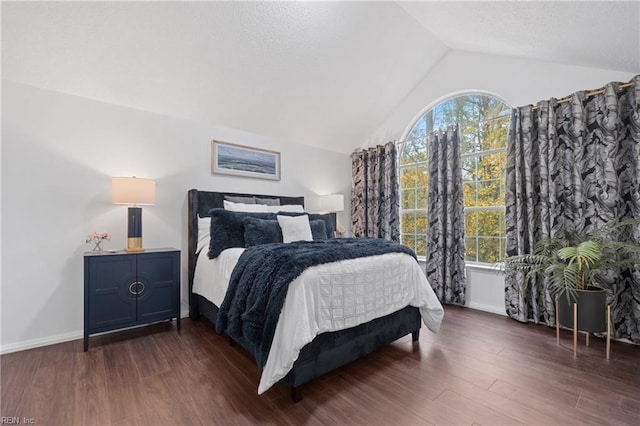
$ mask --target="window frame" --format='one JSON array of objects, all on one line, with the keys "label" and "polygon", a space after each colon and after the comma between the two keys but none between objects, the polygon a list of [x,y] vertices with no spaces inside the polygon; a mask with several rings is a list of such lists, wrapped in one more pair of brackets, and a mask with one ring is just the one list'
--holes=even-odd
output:
[{"label": "window frame", "polygon": [[[400,199],[400,235],[402,240],[404,235],[414,235],[414,248],[419,233],[403,233],[403,214],[425,212],[428,208],[428,199],[426,209],[416,207],[412,209],[402,209],[403,191],[401,178],[404,169],[424,166],[428,168],[429,162],[427,149],[427,158],[423,161],[406,164],[401,164],[402,157],[407,143],[420,138],[409,138],[418,123],[432,110],[441,104],[456,98],[470,96],[484,96],[493,98],[506,106],[505,110],[509,111],[513,108],[500,96],[488,91],[473,90],[457,92],[439,98],[422,109],[412,120],[403,133],[403,138],[397,143],[398,153],[397,171],[399,179],[398,184]],[[479,211],[481,212],[498,211],[503,214],[498,218],[500,235],[495,237],[478,235],[478,230],[476,226],[476,232],[472,237],[475,241],[475,260],[468,260],[465,251],[465,263],[471,266],[483,268],[488,268],[495,263],[483,262],[478,260],[478,245],[479,238],[495,238],[503,240],[499,243],[498,262],[504,258],[506,242],[504,216],[506,209],[504,197],[501,205],[487,206],[480,206],[476,205],[463,207],[465,218],[469,212]],[[507,139],[502,147],[482,151],[461,153],[461,159],[476,158],[498,154],[506,155],[507,147]],[[475,122],[479,125],[496,120],[504,119],[507,125],[506,136],[508,138],[508,130],[510,113],[508,112],[488,119]],[[500,190],[504,196],[505,189],[506,159],[500,168]],[[463,181],[463,185],[467,182],[486,182],[477,179],[473,181]],[[425,255],[418,255],[419,259],[425,260]],[[428,191],[428,181],[425,190]],[[469,243],[468,239],[465,244]],[[426,138],[426,134],[422,137]]]}]

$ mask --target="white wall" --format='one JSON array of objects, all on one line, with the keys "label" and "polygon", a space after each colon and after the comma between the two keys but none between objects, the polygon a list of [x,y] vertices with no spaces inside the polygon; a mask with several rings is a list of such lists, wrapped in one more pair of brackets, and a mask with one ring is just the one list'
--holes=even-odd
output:
[{"label": "white wall", "polygon": [[[2,212],[1,329],[0,351],[7,352],[81,337],[83,326],[83,252],[91,248],[83,242],[90,231],[108,231],[113,235],[106,248],[124,248],[126,244],[126,207],[110,204],[110,177],[135,175],[155,179],[157,186],[156,204],[143,208],[143,235],[145,247],[174,247],[182,249],[182,310],[187,311],[187,191],[192,188],[209,190],[313,197],[317,194],[340,193],[345,194],[345,211],[337,217],[340,224],[347,225],[351,176],[350,156],[235,130],[182,120],[31,87],[3,80],[2,93]],[[215,139],[280,151],[282,174],[281,182],[216,175],[210,173],[210,139]]]},{"label": "white wall", "polygon": [[[183,312],[186,308],[186,210],[186,192],[191,188],[210,190],[305,196],[338,192],[345,194],[345,211],[337,218],[343,226],[348,224],[350,182],[350,156],[293,143],[235,130],[153,114],[3,81],[2,92],[1,219],[2,223],[1,270],[1,324],[0,351],[5,352],[77,338],[82,336],[83,298],[82,252],[89,248],[84,242],[85,235],[94,230],[107,230],[113,237],[107,248],[123,248],[126,243],[126,208],[109,203],[110,177],[134,175],[156,179],[157,184],[157,204],[143,208],[143,234],[145,247],[174,247],[182,249]],[[388,118],[363,146],[373,145],[400,138],[413,120],[439,99],[461,91],[484,90],[496,94],[515,107],[554,96],[560,98],[577,90],[598,88],[610,81],[628,81],[633,74],[458,52],[446,56]],[[210,140],[215,138],[282,152],[282,180],[278,182],[210,175]],[[468,306],[495,312],[503,312],[503,280],[497,272],[468,269]]]},{"label": "white wall", "polygon": [[452,51],[445,56],[441,62],[428,73],[422,81],[378,128],[366,142],[363,147],[400,139],[409,129],[411,124],[425,112],[441,100],[454,94],[479,90],[497,95],[508,104],[514,107],[530,104],[553,97],[562,98],[576,91],[597,89],[612,81],[628,82],[635,74],[631,73],[581,67],[474,53]]},{"label": "white wall", "polygon": [[[384,143],[391,140],[400,140],[405,137],[414,122],[429,108],[452,95],[472,91],[484,91],[498,96],[513,107],[536,103],[552,97],[561,98],[576,91],[597,89],[612,81],[628,82],[635,74],[630,73],[580,67],[464,52],[454,52],[449,53],[423,80],[383,123],[366,142],[363,147]],[[469,267],[467,271],[467,306],[474,308],[504,314],[504,276],[496,271]]]}]

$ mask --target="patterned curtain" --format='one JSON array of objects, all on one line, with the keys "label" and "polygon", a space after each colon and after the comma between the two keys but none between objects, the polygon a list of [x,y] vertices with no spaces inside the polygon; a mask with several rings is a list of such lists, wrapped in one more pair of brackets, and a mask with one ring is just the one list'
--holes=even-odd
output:
[{"label": "patterned curtain", "polygon": [[465,252],[464,211],[459,130],[456,126],[450,126],[444,130],[433,132],[428,136],[429,144],[428,219],[427,242],[426,275],[437,296],[442,303],[465,305],[466,278],[464,256]]},{"label": "patterned curtain", "polygon": [[[530,253],[536,240],[548,237],[561,237],[567,232],[589,231],[620,220],[640,217],[640,74],[632,80],[633,85],[620,89],[618,84],[610,83],[603,89],[604,93],[590,96],[583,92],[574,93],[568,103],[552,99],[539,102],[537,107],[527,106],[513,110],[507,150],[506,213],[507,256]],[[506,276],[505,304],[508,316],[521,321],[532,321],[549,325],[555,325],[554,305],[542,279],[531,283],[526,293],[521,289],[522,277],[509,272]],[[612,310],[615,337],[640,342],[640,274],[635,269],[613,283]],[[640,235],[628,237],[640,241]]]},{"label": "patterned curtain", "polygon": [[396,143],[390,142],[383,146],[377,146],[364,151],[358,151],[351,154],[352,164],[352,179],[353,183],[351,201],[352,232],[354,237],[364,237],[381,238],[394,241],[399,241],[399,207],[398,184],[396,161]]}]

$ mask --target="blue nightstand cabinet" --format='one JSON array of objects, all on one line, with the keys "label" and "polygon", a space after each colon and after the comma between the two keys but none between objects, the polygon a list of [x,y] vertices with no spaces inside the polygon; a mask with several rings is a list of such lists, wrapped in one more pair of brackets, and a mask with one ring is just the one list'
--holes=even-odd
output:
[{"label": "blue nightstand cabinet", "polygon": [[85,253],[84,260],[84,351],[88,351],[88,339],[91,334],[104,332],[176,318],[178,331],[180,328],[180,251],[173,249],[154,249],[141,252]]}]

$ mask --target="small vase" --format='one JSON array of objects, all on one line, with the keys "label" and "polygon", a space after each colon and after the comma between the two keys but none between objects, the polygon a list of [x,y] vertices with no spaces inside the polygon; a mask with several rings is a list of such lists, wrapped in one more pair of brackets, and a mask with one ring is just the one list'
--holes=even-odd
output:
[{"label": "small vase", "polygon": [[92,251],[98,252],[103,251],[102,245],[103,241],[103,240],[95,240],[94,242],[94,246]]}]

